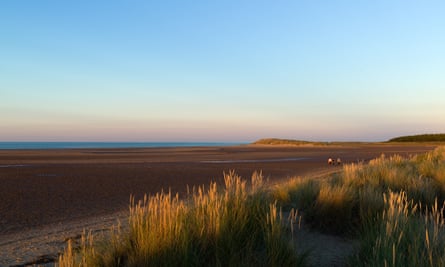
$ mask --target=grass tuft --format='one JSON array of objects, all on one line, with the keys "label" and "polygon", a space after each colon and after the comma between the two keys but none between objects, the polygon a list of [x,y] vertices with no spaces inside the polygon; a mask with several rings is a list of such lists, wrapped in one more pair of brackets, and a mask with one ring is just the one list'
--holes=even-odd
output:
[{"label": "grass tuft", "polygon": [[304,256],[297,254],[291,240],[291,232],[285,227],[281,213],[275,202],[270,203],[264,192],[261,173],[254,174],[250,185],[233,172],[224,175],[225,186],[221,191],[216,183],[211,183],[207,189],[203,186],[194,189],[184,200],[171,193],[159,193],[153,196],[146,196],[138,202],[131,198],[128,232],[115,231],[107,244],[101,248],[85,241],[77,260],[70,245],[59,261],[59,266],[249,266],[305,266]]}]

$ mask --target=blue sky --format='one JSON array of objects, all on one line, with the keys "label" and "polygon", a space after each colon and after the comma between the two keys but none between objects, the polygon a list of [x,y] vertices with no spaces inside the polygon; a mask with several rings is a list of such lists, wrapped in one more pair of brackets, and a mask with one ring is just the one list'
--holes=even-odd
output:
[{"label": "blue sky", "polygon": [[0,141],[252,141],[265,137],[331,141],[378,141],[406,134],[445,132],[445,2],[439,1],[3,1],[0,5]]}]

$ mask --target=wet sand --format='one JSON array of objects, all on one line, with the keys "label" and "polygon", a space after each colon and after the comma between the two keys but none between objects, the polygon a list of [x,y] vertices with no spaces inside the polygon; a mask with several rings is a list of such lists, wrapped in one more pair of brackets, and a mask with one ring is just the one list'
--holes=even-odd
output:
[{"label": "wet sand", "polygon": [[435,146],[427,145],[357,145],[314,147],[258,146],[251,145],[228,147],[149,148],[139,149],[82,149],[60,150],[0,150],[0,235],[20,231],[50,224],[108,214],[127,209],[130,195],[140,198],[146,193],[152,194],[164,189],[185,194],[187,186],[206,185],[211,181],[223,182],[223,172],[234,170],[243,177],[248,179],[254,171],[262,170],[263,176],[274,182],[293,176],[301,176],[333,167],[326,164],[328,157],[340,157],[344,163],[377,157],[383,153],[408,155],[432,150]]}]

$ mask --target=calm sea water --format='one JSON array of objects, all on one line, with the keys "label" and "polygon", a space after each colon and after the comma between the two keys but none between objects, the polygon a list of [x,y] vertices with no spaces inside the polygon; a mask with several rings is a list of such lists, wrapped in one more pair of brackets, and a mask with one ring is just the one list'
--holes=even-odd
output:
[{"label": "calm sea water", "polygon": [[199,146],[197,147],[208,146],[227,146],[245,144],[241,143],[217,142],[0,142],[0,149],[67,149],[90,148],[142,148],[165,147],[192,147]]}]

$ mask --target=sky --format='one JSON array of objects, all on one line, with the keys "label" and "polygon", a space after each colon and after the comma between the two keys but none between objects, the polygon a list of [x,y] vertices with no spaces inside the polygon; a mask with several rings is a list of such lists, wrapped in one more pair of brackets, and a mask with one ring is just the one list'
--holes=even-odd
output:
[{"label": "sky", "polygon": [[427,133],[445,133],[445,1],[367,1],[363,0],[337,1],[296,0],[292,1],[138,1],[134,0],[122,1],[20,1],[0,2],[0,141],[167,141],[249,142],[266,137],[287,138],[314,141],[383,141],[396,136]]}]

